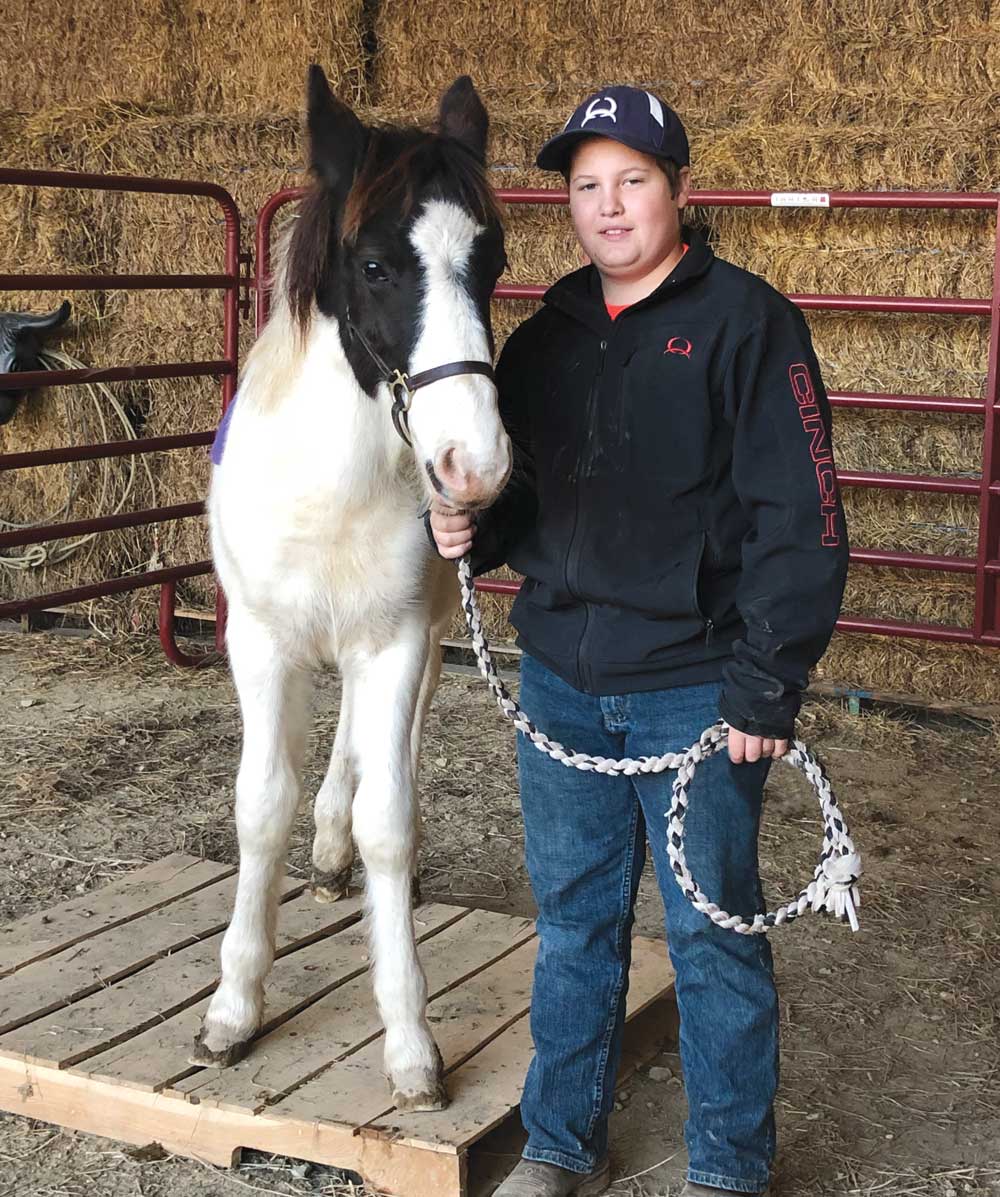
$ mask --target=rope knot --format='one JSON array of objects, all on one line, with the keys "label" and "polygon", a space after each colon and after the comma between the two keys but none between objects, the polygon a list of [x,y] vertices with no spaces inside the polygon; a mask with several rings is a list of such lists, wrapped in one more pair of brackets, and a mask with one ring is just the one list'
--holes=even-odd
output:
[{"label": "rope knot", "polygon": [[863,871],[860,856],[855,850],[840,856],[833,856],[824,860],[816,880],[812,908],[815,913],[824,909],[839,919],[848,921],[855,932],[859,929],[856,908],[860,901],[857,882]]},{"label": "rope knot", "polygon": [[842,855],[829,857],[823,863],[823,872],[830,890],[842,890],[854,888],[862,873],[862,864],[860,856],[855,850]]}]

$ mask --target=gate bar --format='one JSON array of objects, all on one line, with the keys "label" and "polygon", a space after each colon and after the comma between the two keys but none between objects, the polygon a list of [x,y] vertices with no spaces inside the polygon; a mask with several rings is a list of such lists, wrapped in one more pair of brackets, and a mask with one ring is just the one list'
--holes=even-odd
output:
[{"label": "gate bar", "polygon": [[2,467],[5,471],[50,464],[61,464],[76,461],[118,457],[212,444],[214,432],[179,435],[106,442],[89,445],[2,455]]},{"label": "gate bar", "polygon": [[[0,289],[35,290],[198,289],[223,291],[223,359],[212,362],[176,363],[0,375],[0,389],[61,385],[77,382],[117,381],[175,377],[220,376],[223,412],[233,398],[238,361],[238,325],[240,274],[240,215],[231,194],[218,184],[198,181],[73,172],[0,168],[0,185],[127,192],[210,198],[221,206],[224,222],[224,273],[190,274],[108,275],[50,274],[0,275]],[[1,617],[161,584],[160,639],[169,658],[189,664],[202,664],[217,658],[213,653],[196,658],[186,657],[174,642],[173,611],[163,611],[168,595],[172,604],[176,580],[211,572],[211,562],[197,563],[152,571],[12,602],[0,603]],[[211,443],[212,432],[125,442],[121,448],[117,442],[30,454],[0,455],[0,470],[74,460],[88,460]],[[107,522],[143,516],[148,523],[184,507],[190,515],[204,509],[202,503],[196,503],[65,524],[84,533],[124,524]],[[222,647],[222,621],[217,621],[216,648]]]}]

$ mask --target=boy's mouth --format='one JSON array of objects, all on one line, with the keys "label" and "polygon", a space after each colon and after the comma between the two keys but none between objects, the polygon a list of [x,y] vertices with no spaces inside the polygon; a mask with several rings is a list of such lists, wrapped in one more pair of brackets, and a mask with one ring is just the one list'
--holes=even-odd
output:
[{"label": "boy's mouth", "polygon": [[621,226],[609,226],[608,228],[599,230],[599,235],[609,240],[618,240],[628,235],[633,230],[629,227]]}]

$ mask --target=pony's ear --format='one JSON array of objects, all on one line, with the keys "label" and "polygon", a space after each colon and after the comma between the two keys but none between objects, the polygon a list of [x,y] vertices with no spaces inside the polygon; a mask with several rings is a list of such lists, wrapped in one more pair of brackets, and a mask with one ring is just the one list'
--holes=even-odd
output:
[{"label": "pony's ear", "polygon": [[487,113],[468,75],[459,77],[443,95],[439,105],[438,126],[439,132],[461,142],[474,153],[480,162],[485,162],[486,147],[489,122]]},{"label": "pony's ear", "polygon": [[308,127],[310,147],[310,165],[322,183],[342,202],[349,191],[361,161],[366,139],[364,127],[352,111],[332,93],[324,70],[318,64],[311,64],[308,75]]}]

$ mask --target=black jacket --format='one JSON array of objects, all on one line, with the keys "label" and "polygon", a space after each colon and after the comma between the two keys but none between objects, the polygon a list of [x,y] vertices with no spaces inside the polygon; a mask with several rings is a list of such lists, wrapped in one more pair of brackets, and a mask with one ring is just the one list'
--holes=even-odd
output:
[{"label": "black jacket", "polygon": [[829,406],[805,322],[796,307],[758,277],[716,258],[699,234],[684,230],[691,249],[657,290],[610,321],[596,270],[588,266],[560,280],[546,293],[544,306],[511,335],[496,367],[502,414],[515,447],[515,472],[496,505],[480,516],[473,550],[477,573],[506,563],[526,577],[511,614],[520,645],[580,691],[602,696],[724,679],[721,715],[747,734],[790,737],[808,674],[828,644],[840,606],[847,567],[848,545],[831,452]]}]

